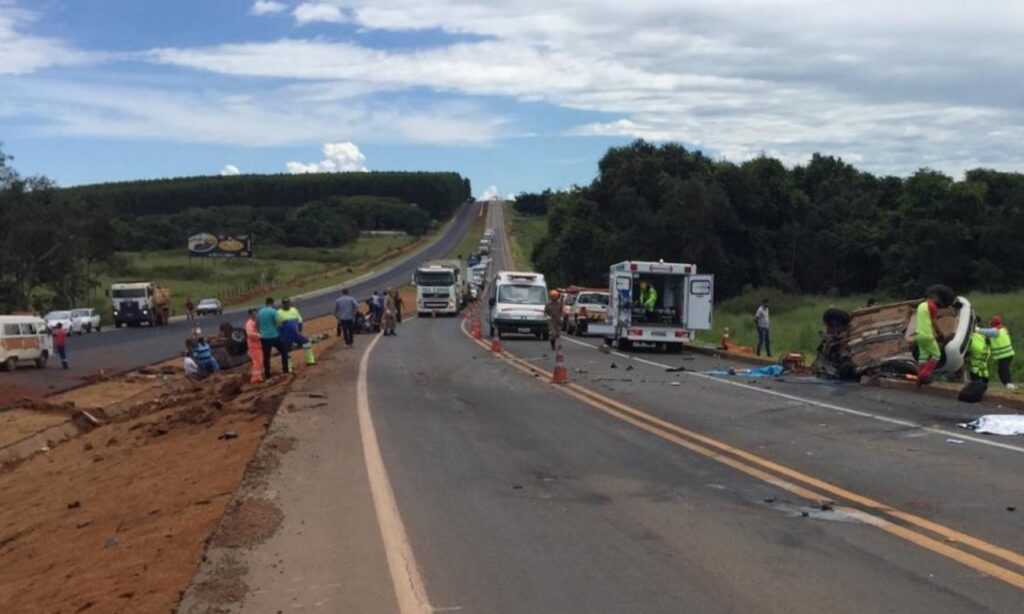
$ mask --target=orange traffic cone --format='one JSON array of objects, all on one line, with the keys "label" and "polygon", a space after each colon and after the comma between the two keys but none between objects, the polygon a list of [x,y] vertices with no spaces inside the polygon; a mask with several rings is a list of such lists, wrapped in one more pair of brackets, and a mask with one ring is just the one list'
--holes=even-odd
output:
[{"label": "orange traffic cone", "polygon": [[499,337],[496,336],[492,338],[491,345],[491,351],[495,353],[502,353],[502,343]]},{"label": "orange traffic cone", "polygon": [[559,342],[556,347],[556,362],[552,376],[552,383],[559,384],[565,384],[569,381],[564,361],[564,357],[561,343]]},{"label": "orange traffic cone", "polygon": [[481,325],[479,320],[473,320],[471,327],[472,335],[475,340],[480,340],[482,336],[482,332]]}]

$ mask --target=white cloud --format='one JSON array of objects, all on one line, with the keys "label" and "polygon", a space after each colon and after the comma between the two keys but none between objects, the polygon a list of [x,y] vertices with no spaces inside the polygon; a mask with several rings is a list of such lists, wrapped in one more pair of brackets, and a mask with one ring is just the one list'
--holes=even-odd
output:
[{"label": "white cloud", "polygon": [[481,195],[481,200],[489,200],[493,198],[498,197],[500,193],[497,187],[493,185],[486,188],[482,196]]},{"label": "white cloud", "polygon": [[968,6],[952,0],[910,0],[898,5],[884,0],[863,0],[855,5],[814,0],[634,0],[501,1],[497,0],[310,0],[305,9],[344,19],[363,29],[394,31],[436,29],[459,35],[476,35],[479,40],[418,48],[382,49],[326,40],[283,40],[151,52],[155,61],[225,74],[307,81],[326,87],[393,91],[423,89],[475,96],[501,96],[608,114],[608,118],[568,129],[570,135],[606,135],[685,140],[740,159],[764,152],[802,161],[815,150],[862,157],[865,168],[903,173],[925,164],[953,172],[972,164],[1024,165],[1024,152],[1014,145],[1024,125],[1024,80],[1017,78],[1024,70],[1024,9],[1004,0],[978,0]]},{"label": "white cloud", "polygon": [[24,32],[38,18],[35,13],[21,8],[12,2],[5,0],[0,0],[0,75],[17,75],[30,73],[52,66],[82,64],[99,59],[100,55],[82,52],[74,49],[59,39],[31,35]]},{"label": "white cloud", "polygon": [[286,4],[272,0],[256,0],[250,9],[250,13],[254,15],[262,15],[279,13],[289,8]]},{"label": "white cloud", "polygon": [[236,166],[231,164],[227,164],[222,169],[219,174],[222,176],[237,176],[241,174],[240,169]]},{"label": "white cloud", "polygon": [[347,20],[342,10],[338,5],[327,2],[304,2],[296,7],[292,13],[297,23],[301,25],[318,22],[335,23],[345,23]]},{"label": "white cloud", "polygon": [[287,172],[293,174],[341,172],[367,172],[365,155],[359,150],[358,146],[351,142],[340,142],[338,143],[325,143],[322,148],[324,159],[318,163],[304,163],[292,161],[286,164]]}]

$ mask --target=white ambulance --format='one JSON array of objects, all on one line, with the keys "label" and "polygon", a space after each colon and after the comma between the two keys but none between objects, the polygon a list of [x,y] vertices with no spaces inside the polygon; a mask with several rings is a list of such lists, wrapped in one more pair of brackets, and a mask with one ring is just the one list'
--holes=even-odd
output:
[{"label": "white ambulance", "polygon": [[488,320],[491,336],[500,338],[508,334],[534,335],[539,339],[547,339],[549,334],[547,322],[544,311],[548,298],[548,292],[544,276],[540,273],[526,272],[499,271],[489,289],[489,313]]},{"label": "white ambulance", "polygon": [[42,318],[26,315],[8,315],[0,317],[0,364],[6,371],[14,371],[23,363],[32,363],[39,368],[45,368],[48,359],[53,353],[53,342],[46,323]]},{"label": "white ambulance", "polygon": [[[607,344],[617,343],[620,350],[627,351],[636,343],[653,344],[656,348],[672,352],[682,351],[683,343],[693,340],[694,331],[711,330],[714,287],[714,275],[698,275],[696,265],[681,263],[627,261],[612,265],[609,276],[609,303],[607,321],[603,324],[590,324],[588,332],[593,335],[604,335]],[[644,297],[653,297],[653,305],[650,300],[645,304]]]}]

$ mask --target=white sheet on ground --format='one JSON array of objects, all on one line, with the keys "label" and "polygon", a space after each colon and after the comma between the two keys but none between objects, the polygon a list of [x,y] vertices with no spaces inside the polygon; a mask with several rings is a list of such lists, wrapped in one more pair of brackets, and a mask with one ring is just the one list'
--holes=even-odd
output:
[{"label": "white sheet on ground", "polygon": [[972,422],[959,425],[965,428],[973,430],[979,433],[984,433],[1000,435],[1024,435],[1024,415],[985,415]]}]

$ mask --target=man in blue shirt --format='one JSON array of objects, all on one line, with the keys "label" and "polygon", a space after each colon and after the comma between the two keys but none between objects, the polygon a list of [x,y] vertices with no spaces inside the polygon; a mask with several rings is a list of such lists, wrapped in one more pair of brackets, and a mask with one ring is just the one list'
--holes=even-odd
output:
[{"label": "man in blue shirt", "polygon": [[343,334],[346,347],[351,347],[354,341],[353,337],[354,325],[359,306],[357,301],[351,296],[348,288],[342,289],[342,296],[337,299],[335,305],[334,314],[338,321],[337,334],[340,338]]},{"label": "man in blue shirt", "polygon": [[257,322],[263,354],[264,379],[268,381],[271,377],[271,350],[276,348],[281,356],[283,374],[288,372],[288,357],[289,353],[281,338],[279,328],[282,322],[281,316],[276,308],[272,297],[268,297],[263,308],[257,313]]}]

